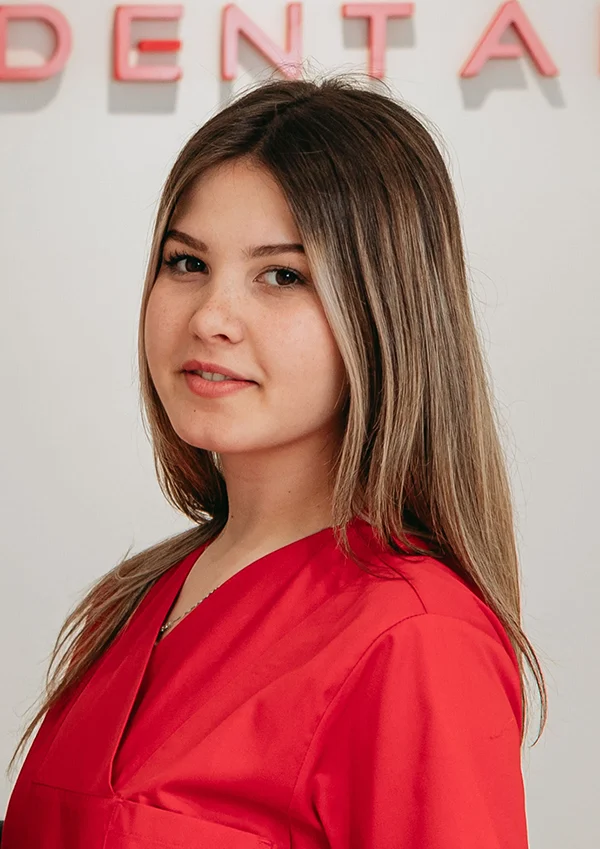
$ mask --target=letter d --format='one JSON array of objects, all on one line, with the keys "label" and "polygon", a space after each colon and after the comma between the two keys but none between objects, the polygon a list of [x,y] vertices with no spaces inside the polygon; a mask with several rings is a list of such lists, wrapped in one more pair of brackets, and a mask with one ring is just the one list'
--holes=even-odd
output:
[{"label": "letter d", "polygon": [[[62,13],[52,7],[45,5],[31,5],[18,6],[14,5],[0,6],[0,81],[24,81],[45,80],[55,75],[63,69],[70,55],[72,43],[71,30],[68,22]],[[9,20],[28,20],[30,19],[38,20],[48,25],[53,31],[56,43],[52,56],[41,66],[21,66],[11,67],[6,64],[6,43],[7,27]]]}]

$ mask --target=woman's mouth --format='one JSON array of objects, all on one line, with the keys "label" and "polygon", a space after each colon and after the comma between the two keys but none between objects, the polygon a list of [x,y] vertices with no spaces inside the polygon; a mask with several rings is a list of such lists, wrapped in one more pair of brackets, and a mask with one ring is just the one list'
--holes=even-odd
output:
[{"label": "woman's mouth", "polygon": [[217,373],[193,371],[185,371],[184,375],[188,387],[195,395],[206,398],[214,398],[223,397],[257,385],[254,381],[248,381],[235,378]]},{"label": "woman's mouth", "polygon": [[238,380],[237,378],[233,378],[227,375],[222,374],[214,372],[206,372],[197,370],[195,371],[190,371],[187,373],[198,375],[202,377],[207,380],[215,381],[234,380]]}]

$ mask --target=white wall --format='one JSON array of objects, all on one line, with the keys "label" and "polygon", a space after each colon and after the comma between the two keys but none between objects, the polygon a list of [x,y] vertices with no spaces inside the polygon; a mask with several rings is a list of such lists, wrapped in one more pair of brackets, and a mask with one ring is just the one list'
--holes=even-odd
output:
[{"label": "white wall", "polygon": [[[107,1],[56,0],[75,32],[72,58],[60,79],[34,84],[0,83],[1,415],[0,630],[2,693],[0,700],[0,768],[8,762],[23,713],[37,695],[51,647],[68,610],[92,581],[113,566],[130,544],[138,550],[188,524],[164,503],[155,480],[150,450],[139,424],[135,360],[137,314],[151,221],[161,185],[181,144],[233,89],[219,78],[220,1],[188,0],[181,23],[183,80],[175,85],[110,83],[110,35],[113,5]],[[591,0],[525,0],[524,7],[562,73],[556,80],[542,80],[528,61],[492,62],[476,80],[460,83],[458,71],[496,10],[498,0],[418,0],[414,22],[389,25],[388,79],[397,91],[435,121],[447,142],[464,218],[472,280],[505,429],[517,504],[528,630],[545,662],[551,699],[548,732],[524,760],[532,849],[598,849],[600,824],[597,816],[599,745],[598,507],[598,347],[600,184],[598,153],[600,130],[597,20],[600,4]],[[338,1],[304,0],[305,54],[314,70],[363,70],[366,60],[364,22],[342,20]],[[283,42],[284,0],[240,0],[240,6],[278,42]],[[267,67],[253,50],[243,47],[238,88]],[[11,786],[0,783],[0,811],[4,811]],[[12,44],[26,44],[25,30],[15,26]]]}]

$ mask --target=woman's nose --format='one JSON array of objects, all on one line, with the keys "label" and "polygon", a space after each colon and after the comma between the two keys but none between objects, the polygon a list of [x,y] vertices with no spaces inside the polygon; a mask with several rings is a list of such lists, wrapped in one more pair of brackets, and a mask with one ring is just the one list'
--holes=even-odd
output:
[{"label": "woman's nose", "polygon": [[237,342],[243,335],[243,312],[242,299],[235,283],[230,278],[226,281],[212,280],[206,285],[193,306],[189,326],[191,332],[201,338],[225,337]]}]

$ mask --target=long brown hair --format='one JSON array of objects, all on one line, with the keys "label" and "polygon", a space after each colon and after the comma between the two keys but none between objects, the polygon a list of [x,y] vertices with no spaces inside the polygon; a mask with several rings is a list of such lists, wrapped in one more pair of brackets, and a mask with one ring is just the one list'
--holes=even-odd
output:
[{"label": "long brown hair", "polygon": [[[399,103],[385,86],[375,89],[368,79],[346,74],[318,80],[270,80],[251,87],[210,118],[184,145],[166,181],[157,212],[139,319],[139,365],[143,419],[151,440],[159,482],[167,500],[194,523],[194,527],[123,560],[93,586],[65,621],[52,652],[42,705],[24,733],[9,765],[9,771],[44,714],[80,679],[124,627],[146,593],[163,573],[225,526],[228,516],[227,491],[216,454],[184,443],[173,430],[152,381],[145,356],[144,321],[149,296],[160,266],[165,232],[183,194],[209,168],[245,156],[269,170],[284,193],[300,233],[313,279],[346,367],[349,390],[344,409],[347,425],[336,457],[333,511],[336,539],[347,548],[346,525],[355,515],[367,515],[381,540],[410,554],[428,550],[448,563],[474,586],[503,623],[520,662],[524,709],[529,703],[527,672],[532,670],[541,700],[540,734],[546,718],[546,693],[540,664],[522,628],[519,569],[511,492],[486,365],[483,358],[470,299],[460,219],[449,173],[433,131],[415,110]],[[407,533],[422,541],[423,547],[409,542]]]}]

